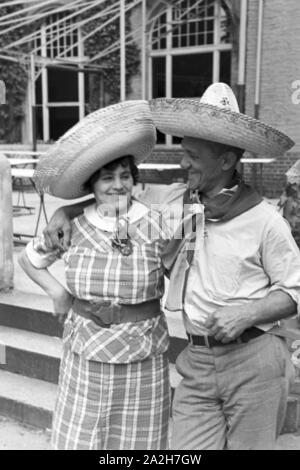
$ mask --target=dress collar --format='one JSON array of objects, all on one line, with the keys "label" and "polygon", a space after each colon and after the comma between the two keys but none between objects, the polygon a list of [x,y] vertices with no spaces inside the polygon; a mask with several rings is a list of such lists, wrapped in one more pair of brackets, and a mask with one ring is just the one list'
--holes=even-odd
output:
[{"label": "dress collar", "polygon": [[[98,213],[96,203],[84,209],[84,214],[88,221],[93,225],[101,230],[110,232],[114,232],[116,228],[117,218],[115,217],[105,217]],[[126,218],[130,223],[135,223],[142,218],[149,212],[150,208],[136,200],[133,200],[129,211],[120,218]]]}]

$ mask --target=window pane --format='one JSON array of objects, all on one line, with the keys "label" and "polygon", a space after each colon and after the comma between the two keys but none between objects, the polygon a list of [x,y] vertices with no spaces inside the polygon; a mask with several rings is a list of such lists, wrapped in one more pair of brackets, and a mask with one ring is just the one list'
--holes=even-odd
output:
[{"label": "window pane", "polygon": [[78,122],[79,118],[79,107],[49,107],[50,123],[50,140],[56,140],[60,137],[71,127]]},{"label": "window pane", "polygon": [[220,54],[220,81],[228,84],[229,86],[231,83],[231,52],[229,51],[222,51]]},{"label": "window pane", "polygon": [[[175,56],[173,58],[172,93],[173,97],[193,97],[200,98],[205,90],[212,82],[212,68],[213,58],[212,53],[205,53],[203,54],[194,54]],[[181,138],[173,137],[172,142],[175,144],[180,144]]]},{"label": "window pane", "polygon": [[73,71],[65,70],[54,68],[48,67],[48,98],[49,102],[78,102],[78,73]]},{"label": "window pane", "polygon": [[[157,57],[152,59],[152,98],[166,97],[166,57]],[[161,144],[165,143],[166,138],[164,134],[163,134],[158,131],[157,134],[157,143]]]},{"label": "window pane", "polygon": [[36,114],[36,139],[39,140],[43,140],[43,119],[42,106],[36,106],[35,110]]},{"label": "window pane", "polygon": [[37,104],[42,104],[42,77],[40,74],[35,83],[36,103]]},{"label": "window pane", "polygon": [[212,60],[213,58],[212,53],[204,53],[202,54],[194,54],[173,56],[172,93],[173,97],[200,97],[208,86],[212,83]]},{"label": "window pane", "polygon": [[167,34],[166,21],[166,15],[164,12],[157,20],[154,26],[153,32],[152,35],[152,49],[156,50],[159,49],[165,49],[166,47],[166,38]]}]

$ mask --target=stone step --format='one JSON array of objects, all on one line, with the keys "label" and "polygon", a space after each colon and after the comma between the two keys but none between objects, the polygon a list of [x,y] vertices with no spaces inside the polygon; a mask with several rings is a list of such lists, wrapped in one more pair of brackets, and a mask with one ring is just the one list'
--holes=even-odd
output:
[{"label": "stone step", "polygon": [[300,429],[300,397],[293,396],[291,395],[288,399],[287,410],[284,425],[281,433],[283,434],[290,433],[294,433],[299,431]]},{"label": "stone step", "polygon": [[[62,338],[63,327],[56,317],[53,316],[46,308],[42,310],[35,307],[28,307],[28,303],[29,299],[25,296],[23,299],[23,305],[18,304],[14,305],[4,302],[0,302],[0,325],[10,328],[14,328],[44,335]],[[174,364],[179,353],[183,350],[187,343],[186,336],[181,321],[180,317],[168,313],[167,316],[166,314],[170,336],[169,361]]]},{"label": "stone step", "polygon": [[12,418],[20,422],[44,429],[51,429],[52,416],[57,392],[57,385],[1,370],[0,371],[0,415]]},{"label": "stone step", "polygon": [[63,329],[62,325],[50,312],[36,309],[8,304],[0,303],[0,325],[38,333],[50,336],[61,337]]},{"label": "stone step", "polygon": [[[41,346],[39,335],[31,333],[35,337],[30,339],[30,342],[25,340],[22,342],[19,337],[18,345],[25,348],[24,350],[15,348],[12,344],[13,342],[10,337],[12,331],[0,329],[0,338],[5,339],[7,343],[11,343],[8,347],[8,360],[7,369],[0,370],[0,415],[10,417],[24,423],[32,425],[40,428],[50,428],[52,416],[57,390],[57,384],[59,361],[59,357],[61,350],[61,344],[51,342],[51,356],[45,355],[45,345]],[[295,397],[289,397],[288,406],[284,427],[282,433],[293,433],[299,431],[300,423],[300,400]],[[170,364],[170,376],[172,396],[181,379],[175,368],[174,364]],[[15,357],[15,362],[11,363],[10,354],[11,349],[20,352]],[[53,363],[47,364],[48,360],[55,360],[55,375]],[[16,367],[16,362],[21,362],[22,366]],[[39,347],[41,354],[37,351]]]},{"label": "stone step", "polygon": [[[0,416],[5,416],[16,420],[22,423],[44,429],[50,429],[57,392],[58,386],[51,383],[2,370],[0,370]],[[172,393],[180,381],[180,377],[176,371],[174,365],[170,364],[170,378],[171,379]]]},{"label": "stone step", "polygon": [[[59,365],[62,352],[62,341],[60,338],[52,337],[36,333],[4,326],[0,326],[0,345],[5,348],[5,363],[0,365],[0,369],[53,383],[58,383]],[[174,370],[174,364],[171,364],[171,370]]]},{"label": "stone step", "polygon": [[291,389],[291,393],[299,396],[300,398],[300,379],[298,376],[295,380],[294,384],[293,384]]},{"label": "stone step", "polygon": [[[7,326],[17,327],[40,333],[44,333],[45,329],[47,334],[55,336],[61,336],[56,330],[52,334],[53,323],[58,324],[57,319],[51,315],[46,316],[45,313],[52,313],[52,302],[49,297],[45,295],[35,294],[34,295],[19,289],[15,289],[10,292],[0,292],[0,324]],[[172,312],[164,311],[167,319],[170,336],[186,339],[186,336],[180,312]],[[43,314],[43,320],[44,326],[34,323],[38,320],[37,316],[41,311]],[[17,318],[14,313],[20,314],[20,318]],[[34,318],[29,318],[31,314]],[[19,322],[19,326],[14,322]],[[43,331],[39,329],[43,327]],[[161,303],[164,304],[164,299]]]},{"label": "stone step", "polygon": [[1,349],[5,351],[5,357],[3,361],[3,352],[0,369],[19,374],[29,377],[54,383],[58,383],[59,365],[62,349],[62,341],[61,339],[27,331],[3,326],[0,326],[0,341]]}]

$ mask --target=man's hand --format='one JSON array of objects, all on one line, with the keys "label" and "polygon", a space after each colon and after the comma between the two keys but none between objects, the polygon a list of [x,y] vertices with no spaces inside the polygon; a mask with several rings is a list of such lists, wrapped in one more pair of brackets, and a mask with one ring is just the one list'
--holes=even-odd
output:
[{"label": "man's hand", "polygon": [[53,215],[50,221],[44,230],[43,233],[45,240],[46,245],[51,249],[53,248],[57,248],[61,251],[65,251],[69,248],[70,244],[71,234],[71,221],[69,217],[66,213],[63,208],[59,208]]},{"label": "man's hand", "polygon": [[241,306],[224,307],[217,310],[212,314],[209,317],[206,321],[205,326],[209,330],[209,334],[215,337],[215,339],[220,341],[225,344],[230,342],[234,340],[238,337],[248,328],[253,326],[250,321],[249,315],[247,315],[247,306]]}]

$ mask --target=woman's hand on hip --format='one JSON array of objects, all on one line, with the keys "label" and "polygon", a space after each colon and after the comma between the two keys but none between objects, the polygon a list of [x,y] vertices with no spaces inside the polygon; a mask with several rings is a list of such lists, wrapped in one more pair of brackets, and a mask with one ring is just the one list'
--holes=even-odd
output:
[{"label": "woman's hand on hip", "polygon": [[54,309],[54,316],[58,317],[59,321],[63,321],[65,317],[68,313],[72,305],[74,297],[65,289],[63,287],[60,292],[55,293],[52,297]]}]

